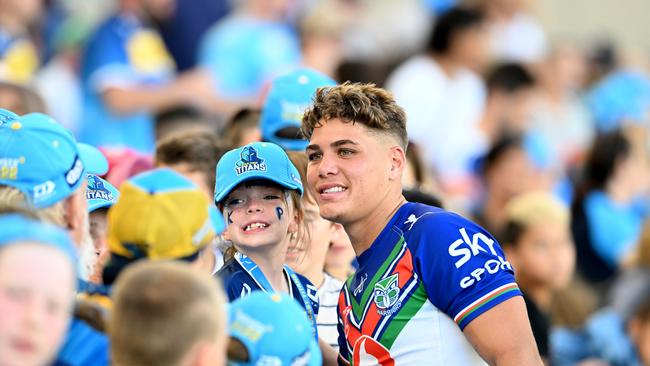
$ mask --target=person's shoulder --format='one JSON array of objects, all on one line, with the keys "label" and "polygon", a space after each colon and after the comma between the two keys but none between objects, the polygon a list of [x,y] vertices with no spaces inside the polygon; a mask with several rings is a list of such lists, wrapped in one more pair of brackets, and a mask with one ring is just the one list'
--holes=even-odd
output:
[{"label": "person's shoulder", "polygon": [[409,80],[417,81],[418,80],[429,80],[432,78],[437,78],[441,70],[432,58],[422,55],[417,55],[408,59],[401,64],[392,72],[387,81],[388,89],[391,89],[398,86],[397,84],[405,82]]},{"label": "person's shoulder", "polygon": [[481,233],[486,236],[489,235],[486,230],[474,222],[458,214],[437,207],[414,203],[408,203],[408,210],[402,216],[403,220],[398,224],[406,239],[407,243],[415,245],[421,242],[432,243],[438,243],[442,245],[448,245],[457,239],[475,233]]},{"label": "person's shoulder", "polygon": [[244,271],[240,264],[233,258],[229,259],[231,260],[226,261],[220,269],[216,272],[215,276],[221,279],[224,283],[228,283],[232,280],[239,278],[244,275]]}]

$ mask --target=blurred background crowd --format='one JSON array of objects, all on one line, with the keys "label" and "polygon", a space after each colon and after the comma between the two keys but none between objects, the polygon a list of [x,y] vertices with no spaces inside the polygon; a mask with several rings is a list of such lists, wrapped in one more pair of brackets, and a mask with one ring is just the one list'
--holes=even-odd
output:
[{"label": "blurred background crowd", "polygon": [[[267,119],[300,120],[301,111],[291,107],[294,90],[273,94],[273,80],[297,69],[311,69],[319,74],[303,76],[307,85],[320,77],[319,86],[340,82],[371,82],[390,90],[407,113],[410,142],[403,191],[410,200],[436,204],[474,219],[498,238],[517,272],[517,280],[526,295],[529,315],[541,353],[551,364],[570,365],[580,362],[617,365],[650,364],[650,225],[648,221],[650,185],[648,150],[650,139],[650,87],[647,34],[641,18],[650,8],[644,1],[605,2],[542,0],[89,0],[0,0],[0,107],[22,115],[36,112],[47,113],[72,133],[78,141],[98,147],[108,160],[109,171],[99,175],[116,188],[133,176],[160,166],[170,166],[185,174],[212,198],[215,164],[222,152],[255,141],[293,139],[297,129],[291,123],[269,126]],[[352,259],[348,241],[332,239],[328,250],[344,255],[328,258],[327,272],[344,281]],[[90,221],[90,231],[99,248],[106,247],[106,220]],[[88,277],[101,284],[101,271]],[[289,142],[283,148],[300,150]]]}]

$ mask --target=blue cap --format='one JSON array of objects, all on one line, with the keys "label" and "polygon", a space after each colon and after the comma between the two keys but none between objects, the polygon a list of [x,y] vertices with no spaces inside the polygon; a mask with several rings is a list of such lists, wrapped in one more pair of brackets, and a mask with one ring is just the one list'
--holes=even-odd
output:
[{"label": "blue cap", "polygon": [[42,208],[50,206],[70,196],[82,183],[86,173],[103,174],[108,170],[108,162],[99,150],[87,144],[77,144],[70,132],[50,117],[39,113],[30,113],[0,125],[0,184],[14,187],[22,191],[36,208]]},{"label": "blue cap", "polygon": [[54,225],[27,218],[19,214],[8,214],[4,215],[0,215],[0,249],[17,241],[33,241],[54,247],[60,250],[69,258],[76,270],[77,258],[76,249],[69,236],[64,230]]},{"label": "blue cap", "polygon": [[242,182],[253,180],[269,180],[291,190],[298,190],[302,196],[303,188],[299,172],[292,163],[284,150],[276,144],[264,142],[255,142],[242,147],[228,151],[219,161],[216,168],[215,203],[219,203],[234,189]]},{"label": "blue cap", "polygon": [[261,113],[260,126],[263,139],[277,144],[290,151],[304,151],[308,142],[298,136],[294,138],[283,138],[276,135],[278,131],[291,127],[300,128],[305,110],[311,105],[314,94],[318,88],[337,85],[335,81],[328,76],[307,68],[301,68],[290,73],[278,77],[274,79],[268,93]]},{"label": "blue cap", "polygon": [[270,294],[263,291],[254,291],[249,295],[233,302],[230,306],[230,336],[240,341],[245,347],[248,353],[248,363],[228,363],[234,365],[300,365],[319,366],[323,363],[319,347],[313,335],[312,328],[303,308],[292,298],[286,295],[276,294]]},{"label": "blue cap", "polygon": [[116,202],[119,196],[119,191],[111,184],[107,181],[93,174],[87,174],[87,180],[86,197],[88,204],[88,211],[89,213],[100,208],[110,207]]}]

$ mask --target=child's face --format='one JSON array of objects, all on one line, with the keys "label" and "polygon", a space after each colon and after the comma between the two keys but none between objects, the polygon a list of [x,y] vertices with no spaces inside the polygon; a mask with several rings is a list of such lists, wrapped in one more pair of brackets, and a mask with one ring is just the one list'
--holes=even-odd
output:
[{"label": "child's face", "polygon": [[514,262],[517,279],[528,285],[545,286],[554,289],[560,289],[566,287],[573,276],[575,261],[575,251],[568,227],[557,222],[544,222],[546,223],[533,225],[526,229],[521,238],[519,243],[507,253],[509,259]]},{"label": "child's face", "polygon": [[305,215],[304,222],[308,229],[309,235],[306,239],[308,242],[299,243],[295,242],[290,243],[287,253],[286,259],[286,263],[292,267],[297,272],[302,274],[307,273],[310,269],[319,268],[321,272],[324,269],[325,259],[329,246],[334,224],[320,216],[318,205],[303,200],[303,204]]},{"label": "child's face", "polygon": [[47,247],[36,243],[18,243],[7,247],[0,252],[0,359],[4,365],[37,366],[49,364],[63,340],[70,319],[75,290],[74,288],[75,278],[73,266],[65,256],[56,249]]},{"label": "child's face", "polygon": [[242,184],[233,190],[224,201],[224,215],[228,226],[224,235],[227,239],[231,241],[244,251],[258,249],[269,246],[281,245],[286,249],[288,234],[297,231],[297,218],[292,207],[288,207],[283,190],[279,188],[270,186]]}]

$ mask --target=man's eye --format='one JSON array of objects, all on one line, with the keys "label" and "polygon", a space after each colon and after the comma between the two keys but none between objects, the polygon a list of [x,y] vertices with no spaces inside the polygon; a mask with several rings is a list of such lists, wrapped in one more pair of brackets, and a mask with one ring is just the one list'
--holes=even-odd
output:
[{"label": "man's eye", "polygon": [[340,149],[339,151],[339,155],[342,156],[349,156],[355,153],[355,151],[350,149]]},{"label": "man's eye", "polygon": [[308,153],[308,160],[310,161],[314,161],[318,160],[322,157],[322,153],[318,152]]}]

